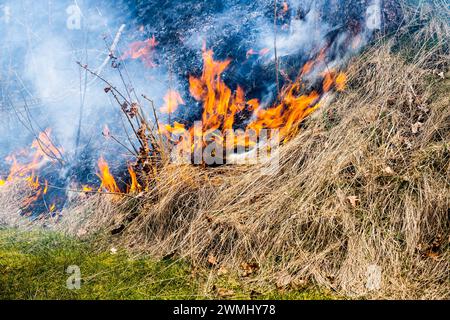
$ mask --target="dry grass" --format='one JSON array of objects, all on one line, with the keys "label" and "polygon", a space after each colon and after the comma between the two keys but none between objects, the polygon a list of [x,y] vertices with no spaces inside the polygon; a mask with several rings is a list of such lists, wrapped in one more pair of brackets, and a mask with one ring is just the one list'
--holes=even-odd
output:
[{"label": "dry grass", "polygon": [[[433,5],[420,19],[411,11],[406,15],[410,22],[392,38],[378,40],[365,53],[349,62],[349,88],[305,122],[302,131],[281,149],[280,171],[273,175],[262,175],[259,166],[206,169],[190,166],[166,166],[158,176],[154,189],[139,199],[123,201],[97,195],[68,212],[65,225],[80,235],[106,229],[120,234],[116,239],[131,248],[148,252],[157,256],[176,255],[188,258],[195,263],[207,265],[212,259],[229,268],[242,269],[242,263],[255,263],[261,267],[255,280],[289,287],[299,283],[314,283],[350,297],[432,299],[450,298],[449,206],[450,202],[450,129],[448,54],[448,14],[443,7],[436,16]],[[372,264],[382,268],[382,283],[379,289],[370,291],[367,287],[367,272]]]},{"label": "dry grass", "polygon": [[24,228],[30,226],[30,222],[25,219],[21,216],[21,205],[25,200],[33,195],[33,190],[31,190],[28,184],[22,181],[14,184],[6,184],[0,188],[0,228],[4,226],[13,227],[17,227]]}]

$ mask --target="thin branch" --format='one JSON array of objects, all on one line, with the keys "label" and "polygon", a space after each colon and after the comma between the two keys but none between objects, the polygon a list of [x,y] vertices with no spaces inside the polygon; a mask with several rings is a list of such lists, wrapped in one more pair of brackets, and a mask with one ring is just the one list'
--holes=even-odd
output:
[{"label": "thin branch", "polygon": [[[119,90],[108,81],[101,76],[95,72],[89,69],[87,65],[83,65],[79,62],[76,62],[79,66],[87,71],[92,75],[96,77],[106,84],[110,88],[113,95],[116,100],[121,107],[122,103],[120,101],[117,96],[118,94],[124,101],[124,102],[131,106],[132,104]],[[125,115],[133,131],[142,147],[144,147],[144,144],[139,137],[139,136],[129,116],[126,112],[123,112]]]},{"label": "thin branch", "polygon": [[277,100],[280,95],[279,75],[278,55],[277,52],[277,0],[274,0],[274,48],[275,68],[276,83],[277,91]]},{"label": "thin branch", "polygon": [[52,159],[59,162],[63,167],[64,165],[64,161],[61,159],[60,159],[54,155],[48,154],[47,149],[42,146],[42,143],[39,138],[36,134],[32,128],[28,127],[28,126],[22,119],[14,105],[13,105],[11,101],[10,100],[10,104],[16,115],[19,121],[35,138],[35,139],[39,145],[40,148],[43,153],[51,159]]},{"label": "thin branch", "polygon": [[136,153],[131,150],[125,145],[121,142],[115,137],[111,134],[110,133],[109,137],[114,140],[114,141],[120,145],[133,155],[136,156],[137,156],[137,153]]},{"label": "thin branch", "polygon": [[156,126],[157,126],[158,134],[160,141],[160,150],[162,153],[163,158],[165,158],[163,141],[160,128],[158,119],[155,108],[153,100],[149,99],[146,95],[142,95],[142,97],[146,100],[150,102],[155,120]]}]

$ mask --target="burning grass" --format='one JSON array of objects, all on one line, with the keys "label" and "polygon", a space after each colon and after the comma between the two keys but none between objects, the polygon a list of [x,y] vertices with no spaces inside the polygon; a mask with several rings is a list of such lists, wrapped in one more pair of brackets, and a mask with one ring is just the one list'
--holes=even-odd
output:
[{"label": "burning grass", "polygon": [[[153,256],[187,259],[195,266],[209,267],[213,276],[219,277],[223,270],[231,270],[245,281],[273,285],[282,290],[315,284],[346,296],[374,298],[449,298],[449,248],[450,160],[448,44],[448,13],[421,13],[419,18],[405,9],[407,23],[392,37],[380,38],[361,55],[351,60],[346,76],[349,88],[330,96],[316,107],[316,99],[309,101],[296,121],[302,121],[301,126],[281,147],[279,171],[262,174],[261,165],[208,167],[185,165],[171,165],[161,161],[145,169],[145,158],[137,168],[152,178],[138,194],[121,199],[114,195],[95,195],[76,202],[61,214],[66,218],[56,227],[82,237],[96,232],[107,237],[103,242],[112,241],[137,252],[146,252]],[[217,128],[226,129],[228,115],[239,109],[242,95],[237,91],[232,95],[216,74],[212,90],[204,80],[208,77],[206,70],[201,78],[191,78],[191,92],[205,104],[203,117],[208,130],[217,126],[217,117],[208,111],[210,96],[226,97],[226,104],[220,104],[227,112]],[[331,83],[338,89],[343,85],[343,75],[330,73],[324,77],[324,88]],[[280,103],[269,110],[286,112],[286,100],[294,84],[285,91]],[[371,270],[381,270],[381,282],[374,286],[368,285]],[[267,110],[260,110],[253,125],[263,118],[265,126],[277,123],[266,120]],[[167,109],[174,109],[180,100],[173,95],[167,98]],[[129,102],[124,108],[129,115],[139,115]],[[288,118],[296,112],[279,115],[283,125],[289,124]],[[156,145],[152,150],[163,150],[155,134],[150,141]],[[210,71],[219,75],[225,66],[219,63]],[[148,154],[148,146],[141,140],[141,155]],[[147,132],[149,126],[141,121],[142,132]],[[181,132],[191,135],[190,131],[180,125]]]},{"label": "burning grass", "polygon": [[[165,166],[159,171],[155,186],[138,200],[125,201],[109,210],[94,210],[82,227],[94,230],[108,226],[116,236],[115,240],[135,250],[143,250],[157,256],[175,256],[187,258],[195,264],[210,267],[217,275],[223,267],[240,271],[241,277],[288,288],[300,283],[313,283],[348,296],[375,298],[449,298],[449,172],[450,168],[448,91],[449,87],[448,52],[444,42],[449,26],[432,18],[429,25],[440,26],[440,31],[433,33],[433,46],[415,51],[415,58],[411,61],[396,39],[381,39],[359,57],[350,62],[348,72],[349,88],[336,96],[306,121],[297,136],[282,147],[280,169],[275,175],[262,175],[259,166],[206,168],[190,166]],[[381,285],[375,289],[367,286],[368,272],[373,268],[381,268]],[[109,201],[95,198],[90,206],[97,208],[95,201]],[[421,32],[426,34],[429,27],[424,26]],[[430,38],[420,38],[426,43]]]}]

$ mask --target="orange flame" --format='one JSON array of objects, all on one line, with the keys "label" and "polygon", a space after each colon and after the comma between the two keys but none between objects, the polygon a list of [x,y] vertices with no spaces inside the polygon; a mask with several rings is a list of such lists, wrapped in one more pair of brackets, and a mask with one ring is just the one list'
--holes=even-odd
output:
[{"label": "orange flame", "polygon": [[346,88],[347,81],[347,77],[345,73],[340,72],[337,76],[335,80],[336,86],[336,90],[339,91],[344,91]]},{"label": "orange flame", "polygon": [[[97,174],[101,181],[101,184],[97,192],[103,192],[105,191],[115,193],[122,193],[114,177],[110,171],[109,165],[102,156],[98,161],[98,165],[99,171]],[[133,193],[142,191],[142,186],[139,184],[136,173],[131,165],[128,165],[128,171],[130,176],[131,182],[130,186],[127,189],[127,193]],[[93,191],[91,187],[85,185],[81,188],[84,192],[88,192]]]},{"label": "orange flame", "polygon": [[[224,82],[221,76],[230,64],[230,60],[220,61],[214,60],[212,50],[203,50],[204,67],[201,77],[190,76],[189,81],[191,96],[203,103],[202,124],[201,132],[197,132],[192,128],[187,128],[182,124],[176,122],[172,125],[161,126],[165,135],[173,134],[179,137],[174,141],[180,151],[194,150],[199,142],[204,144],[203,139],[195,139],[200,136],[205,136],[217,130],[223,133],[234,126],[236,116],[245,110],[253,113],[252,121],[248,123],[245,131],[235,134],[235,142],[239,146],[249,147],[249,136],[254,133],[258,134],[263,129],[278,129],[281,138],[285,139],[289,136],[298,128],[298,124],[319,107],[319,102],[322,94],[314,90],[309,93],[303,93],[302,76],[311,72],[314,67],[322,65],[326,52],[324,48],[315,60],[308,61],[301,69],[297,80],[282,89],[277,103],[266,109],[261,107],[257,99],[246,100],[244,90],[238,86],[234,93]],[[327,92],[333,89],[344,90],[346,79],[345,74],[332,71],[324,74],[323,91]],[[246,54],[255,54],[255,51],[251,50]]]},{"label": "orange flame", "polygon": [[341,72],[337,74],[334,70],[325,73],[323,84],[323,91],[326,92],[330,91],[333,87],[338,91],[342,91],[345,90],[346,86],[347,78],[345,74]]},{"label": "orange flame", "polygon": [[98,165],[100,172],[96,174],[100,179],[101,180],[101,184],[98,190],[100,192],[105,190],[109,192],[117,193],[121,192],[113,176],[110,172],[108,163],[107,163],[103,157],[101,157],[98,161]]},{"label": "orange flame", "polygon": [[22,204],[25,209],[36,201],[43,195],[47,194],[49,186],[46,179],[42,184],[38,175],[38,172],[41,168],[49,163],[56,162],[56,159],[60,158],[64,149],[56,147],[50,139],[51,133],[51,129],[47,129],[40,133],[32,143],[29,149],[24,149],[17,152],[6,157],[6,161],[11,163],[8,176],[5,180],[0,180],[0,187],[10,183],[25,181],[29,187],[33,190],[33,194],[25,199]]},{"label": "orange flame", "polygon": [[179,105],[184,104],[184,101],[181,96],[176,90],[170,89],[167,93],[164,98],[164,103],[163,107],[159,108],[162,113],[172,113],[176,111]]},{"label": "orange flame", "polygon": [[136,173],[131,165],[127,168],[131,178],[131,184],[128,191],[130,193],[140,192],[142,189],[142,188],[137,179]]},{"label": "orange flame", "polygon": [[249,49],[246,54],[246,56],[247,60],[250,56],[254,55],[258,55],[263,56],[269,53],[270,51],[270,49],[268,48],[264,48],[257,52],[253,49]]},{"label": "orange flame", "polygon": [[122,55],[121,60],[131,59],[135,60],[136,59],[140,59],[144,62],[145,66],[150,68],[157,67],[153,60],[154,52],[156,47],[158,43],[153,35],[153,37],[143,41],[137,41],[130,44],[130,49]]}]

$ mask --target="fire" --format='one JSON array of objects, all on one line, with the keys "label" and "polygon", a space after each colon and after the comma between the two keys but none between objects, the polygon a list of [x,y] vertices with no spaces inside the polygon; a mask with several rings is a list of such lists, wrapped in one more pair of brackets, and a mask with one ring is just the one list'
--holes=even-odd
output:
[{"label": "fire", "polygon": [[40,169],[49,164],[56,163],[58,159],[60,159],[63,153],[63,149],[55,146],[51,140],[51,129],[47,129],[38,134],[37,138],[31,144],[30,148],[21,150],[6,157],[6,161],[11,163],[8,175],[6,179],[0,181],[0,187],[9,184],[17,183],[21,181],[25,182],[33,193],[23,201],[22,205],[23,209],[28,207],[48,193],[49,185],[47,180],[39,178],[39,173]]},{"label": "fire", "polygon": [[[38,178],[36,175],[37,171],[45,165],[51,162],[55,162],[62,154],[62,148],[57,148],[50,139],[51,129],[47,129],[43,132],[39,133],[38,137],[33,141],[29,150],[23,150],[18,154],[12,154],[6,158],[7,161],[12,163],[10,169],[7,181],[13,181],[19,178],[32,182]],[[20,163],[17,158],[18,157],[26,158],[24,163]]]},{"label": "fire", "polygon": [[346,88],[347,78],[346,74],[341,72],[341,73],[338,74],[335,80],[336,86],[336,90],[340,91],[344,91]]},{"label": "fire", "polygon": [[142,189],[142,188],[137,179],[137,175],[132,166],[128,166],[128,171],[130,175],[131,179],[131,184],[128,191],[130,193],[140,192]]},{"label": "fire", "polygon": [[323,91],[326,92],[330,91],[333,87],[338,91],[342,91],[345,90],[346,86],[347,78],[345,74],[341,72],[337,74],[333,69],[332,71],[326,72],[323,82]]},{"label": "fire", "polygon": [[332,87],[334,78],[333,74],[331,72],[327,72],[325,75],[323,82],[323,91],[326,92],[330,91],[331,87]]},{"label": "fire", "polygon": [[[307,62],[300,70],[298,78],[281,90],[280,96],[275,104],[268,108],[263,108],[257,99],[246,100],[244,89],[238,86],[234,92],[222,81],[222,75],[229,65],[231,60],[217,61],[213,59],[213,50],[203,50],[203,71],[200,77],[190,76],[189,80],[190,92],[193,98],[202,103],[203,107],[202,120],[202,127],[200,131],[193,128],[187,128],[182,124],[176,122],[172,125],[162,126],[164,134],[179,136],[173,141],[182,152],[194,149],[205,143],[199,136],[206,136],[217,129],[223,133],[230,129],[234,129],[235,121],[238,115],[244,111],[252,113],[251,120],[242,132],[235,134],[235,143],[239,146],[249,147],[249,136],[254,133],[258,134],[263,129],[277,129],[281,138],[285,139],[298,129],[299,123],[320,106],[321,92],[313,91],[305,93],[302,77],[323,65],[326,53],[323,49],[316,59]],[[341,91],[345,88],[346,78],[345,74],[333,71],[324,73],[323,88],[324,93],[334,89]],[[254,50],[250,50],[247,55],[255,54]]]},{"label": "fire", "polygon": [[131,59],[136,60],[134,59],[139,59],[143,61],[146,67],[152,68],[156,66],[153,59],[155,48],[158,44],[155,37],[153,37],[143,41],[137,41],[130,44],[130,49],[122,55],[121,60]]},{"label": "fire", "polygon": [[45,182],[43,193],[44,195],[47,194],[48,190],[48,182],[46,179]]},{"label": "fire", "polygon": [[86,185],[83,185],[82,187],[82,191],[86,192],[90,192],[93,191],[93,188],[90,187]]},{"label": "fire", "polygon": [[309,61],[302,67],[301,76],[305,75],[311,72],[314,65],[314,61],[312,60]]},{"label": "fire", "polygon": [[104,190],[109,191],[107,192],[119,193],[121,192],[113,176],[110,172],[109,166],[107,162],[105,161],[103,157],[101,157],[98,161],[98,165],[100,172],[96,174],[100,179],[101,180],[101,184],[98,190],[100,192]]},{"label": "fire", "polygon": [[185,125],[177,122],[175,121],[173,126],[167,125],[165,126],[166,130],[167,131],[172,134],[176,135],[180,135],[186,132]]},{"label": "fire", "polygon": [[[164,135],[175,145],[177,150],[183,152],[192,152],[212,141],[224,145],[223,136],[228,136],[230,131],[234,145],[230,146],[226,143],[225,148],[242,147],[246,150],[255,147],[255,141],[249,138],[265,129],[276,129],[282,140],[289,139],[298,129],[301,122],[319,107],[322,95],[332,90],[343,91],[346,86],[347,79],[345,74],[336,70],[324,70],[325,49],[321,51],[317,58],[306,62],[299,71],[298,77],[282,88],[276,101],[269,107],[263,106],[258,99],[247,99],[243,88],[238,85],[234,91],[224,83],[222,76],[229,66],[231,60],[218,61],[214,59],[213,51],[204,49],[202,54],[203,60],[203,70],[200,76],[189,76],[189,91],[192,97],[202,105],[201,124],[189,127],[179,122],[158,126]],[[51,129],[46,129],[33,141],[29,150],[23,150],[7,157],[11,165],[9,173],[5,179],[0,179],[0,187],[18,180],[26,182],[34,193],[24,201],[23,206],[28,207],[48,193],[49,187],[48,181],[39,177],[39,170],[50,163],[56,162],[61,158],[63,150],[55,146],[50,139]],[[152,58],[154,49],[158,42],[153,37],[145,41],[133,43],[122,58],[142,59],[147,66],[154,66]],[[96,192],[123,193],[115,179],[106,160],[100,156],[97,174],[101,183]],[[164,105],[160,108],[161,112],[170,114],[175,112],[179,106],[185,103],[179,92],[171,89],[164,97]],[[129,165],[128,170],[130,178],[126,193],[137,193],[143,190],[133,166]],[[308,91],[302,77],[314,72],[322,76],[322,87]],[[261,54],[267,54],[268,49],[263,49],[258,52],[251,50],[246,55]],[[243,114],[250,121],[246,123],[235,123]],[[102,133],[106,137],[112,137],[109,128],[105,126]],[[92,187],[83,185],[81,191],[92,192]],[[51,213],[56,210],[56,204],[52,203],[48,209]],[[238,126],[240,130],[233,131]],[[215,134],[216,131],[222,134]]]},{"label": "fire", "polygon": [[[98,161],[98,167],[99,171],[96,175],[100,178],[101,184],[97,191],[100,193],[106,191],[106,192],[117,193],[122,193],[122,192],[114,177],[110,171],[110,168],[106,160],[102,156]],[[129,165],[128,170],[130,177],[130,184],[127,188],[127,193],[131,193],[140,192],[142,188],[138,181],[136,173],[131,165]],[[83,186],[82,189],[85,192],[90,192],[94,189],[88,186]]]},{"label": "fire", "polygon": [[263,56],[269,53],[270,51],[270,49],[268,48],[264,48],[258,51],[253,50],[255,49],[249,49],[246,54],[246,55],[247,60],[250,56],[256,55]]},{"label": "fire", "polygon": [[164,103],[163,107],[159,108],[162,113],[173,113],[177,110],[178,106],[184,104],[184,101],[181,96],[176,90],[170,89],[167,93],[163,99],[165,103]]}]

